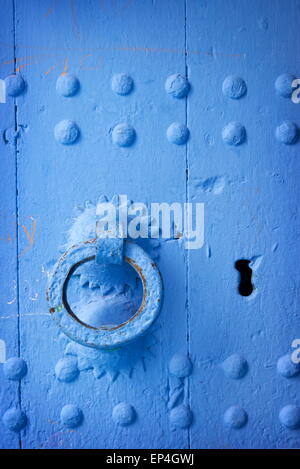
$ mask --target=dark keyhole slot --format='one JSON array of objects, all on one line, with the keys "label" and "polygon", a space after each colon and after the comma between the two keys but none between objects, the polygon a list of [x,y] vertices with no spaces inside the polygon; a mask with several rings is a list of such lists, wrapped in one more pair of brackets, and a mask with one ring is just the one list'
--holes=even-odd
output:
[{"label": "dark keyhole slot", "polygon": [[235,263],[235,267],[240,274],[240,281],[238,289],[240,295],[245,296],[250,296],[252,293],[254,288],[252,282],[252,269],[249,267],[250,261],[245,259],[240,259],[242,260],[237,260]]}]

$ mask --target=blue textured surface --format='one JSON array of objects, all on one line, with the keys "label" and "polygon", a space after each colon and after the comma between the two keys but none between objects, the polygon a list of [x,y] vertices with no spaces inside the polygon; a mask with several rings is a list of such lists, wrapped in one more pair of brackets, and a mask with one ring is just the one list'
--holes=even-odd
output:
[{"label": "blue textured surface", "polygon": [[[299,107],[291,101],[291,81],[300,77],[299,8],[298,0],[167,0],[157,1],[39,0],[1,0],[0,31],[0,77],[8,86],[7,104],[0,104],[0,148],[3,189],[0,201],[1,223],[1,340],[5,340],[8,364],[0,364],[1,391],[0,448],[19,448],[293,448],[300,447],[300,424],[299,369],[288,360],[293,340],[300,337],[299,288],[299,144]],[[122,351],[94,351],[66,339],[48,313],[45,292],[49,274],[64,248],[64,232],[68,232],[66,244],[78,244],[91,230],[88,222],[99,193],[111,195],[119,192],[138,202],[205,202],[205,246],[202,250],[184,251],[183,244],[176,240],[146,246],[150,255],[160,252],[158,264],[164,280],[166,301],[153,331]],[[136,290],[134,273],[102,270],[86,270],[79,275],[84,298],[102,298],[105,309],[134,308]],[[247,258],[253,271],[254,292],[246,298],[238,293],[239,276],[234,262]],[[25,360],[27,373],[15,360],[16,356]]]}]

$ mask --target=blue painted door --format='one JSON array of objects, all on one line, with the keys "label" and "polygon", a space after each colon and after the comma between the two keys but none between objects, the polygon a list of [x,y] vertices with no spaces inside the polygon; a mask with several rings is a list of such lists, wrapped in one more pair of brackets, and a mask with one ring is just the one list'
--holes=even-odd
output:
[{"label": "blue painted door", "polygon": [[[300,446],[299,365],[291,360],[293,342],[300,337],[298,301],[299,273],[297,262],[299,255],[299,111],[291,83],[299,76],[299,3],[295,0],[226,0],[165,0],[161,1],[115,0],[2,0],[0,38],[1,79],[5,82],[6,102],[0,104],[2,198],[1,203],[1,331],[0,336],[1,410],[1,448],[295,448]],[[205,203],[205,242],[201,249],[187,250],[180,239],[147,240],[142,246],[159,266],[164,284],[164,303],[159,318],[149,333],[122,349],[102,352],[90,351],[68,338],[53,321],[46,300],[47,280],[58,257],[76,242],[84,241],[92,235],[96,201],[102,193],[110,199],[114,194],[124,194],[136,202]],[[121,267],[104,272],[91,263],[74,274],[72,290],[76,307],[95,319],[95,308],[113,315],[135,308],[140,300],[140,288],[135,272]]]}]

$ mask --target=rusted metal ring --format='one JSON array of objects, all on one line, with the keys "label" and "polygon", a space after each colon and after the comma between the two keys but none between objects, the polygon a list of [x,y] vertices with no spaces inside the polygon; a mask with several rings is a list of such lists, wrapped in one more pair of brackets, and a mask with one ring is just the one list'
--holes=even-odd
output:
[{"label": "rusted metal ring", "polygon": [[143,285],[143,300],[137,312],[127,321],[115,327],[103,327],[95,328],[79,320],[72,310],[68,302],[66,293],[69,280],[79,265],[95,258],[97,254],[97,240],[93,239],[74,246],[59,259],[54,268],[50,278],[47,296],[50,307],[50,312],[64,333],[73,340],[83,345],[100,349],[110,349],[129,343],[144,333],[152,324],[157,317],[161,308],[163,296],[163,287],[160,273],[155,263],[141,247],[130,241],[124,241],[124,260],[134,268],[141,278]]}]

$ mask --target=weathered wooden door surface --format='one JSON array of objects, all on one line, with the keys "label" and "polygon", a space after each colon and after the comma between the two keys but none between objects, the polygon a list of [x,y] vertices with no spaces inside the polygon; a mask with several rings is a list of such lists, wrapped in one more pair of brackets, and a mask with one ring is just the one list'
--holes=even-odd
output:
[{"label": "weathered wooden door surface", "polygon": [[[1,283],[0,346],[1,401],[0,447],[7,448],[247,448],[300,447],[299,365],[291,361],[292,342],[300,337],[298,295],[299,283],[299,142],[299,107],[292,99],[292,83],[299,75],[299,2],[295,0],[212,0],[110,0],[1,0],[0,25],[0,77],[6,84],[6,103],[0,103],[0,152],[2,183],[0,244],[2,263]],[[114,194],[124,194],[136,202],[205,203],[205,240],[202,249],[187,250],[180,238],[145,242],[145,250],[157,261],[164,283],[164,304],[155,326],[148,334],[122,351],[103,352],[95,357],[86,354],[61,332],[51,317],[46,299],[47,280],[53,265],[74,239],[84,242],[85,227],[93,217],[96,203],[102,193],[110,199]],[[111,302],[114,311],[135,297],[136,284],[132,271],[105,277],[106,291],[96,274],[88,268],[74,279],[74,290],[81,300]]]}]

